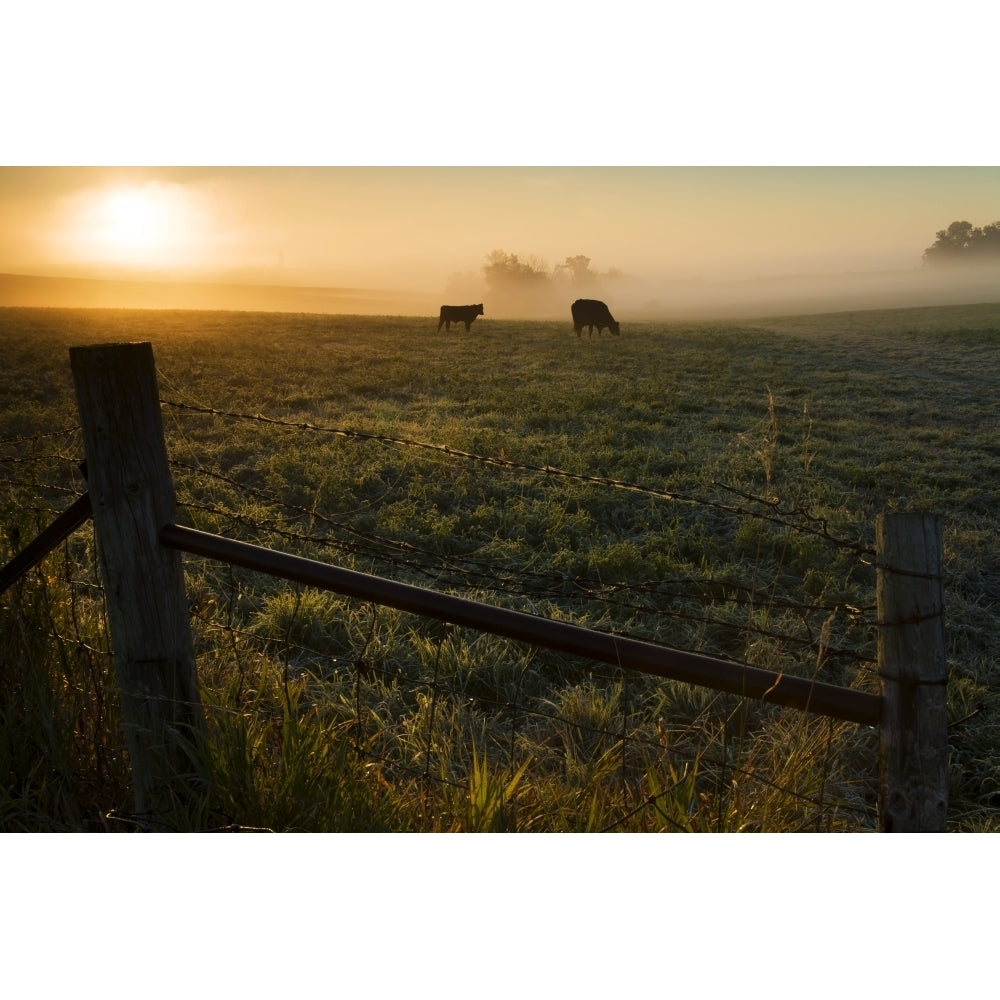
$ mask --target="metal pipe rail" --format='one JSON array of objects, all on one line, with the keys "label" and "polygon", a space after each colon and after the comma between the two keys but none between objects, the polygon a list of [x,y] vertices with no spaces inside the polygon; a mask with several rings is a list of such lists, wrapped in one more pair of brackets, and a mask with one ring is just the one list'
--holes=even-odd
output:
[{"label": "metal pipe rail", "polygon": [[883,701],[881,696],[697,654],[626,637],[620,637],[526,613],[505,609],[279,552],[170,523],[162,528],[158,538],[165,547],[214,559],[284,579],[370,601],[405,611],[617,666],[869,726],[879,726]]},{"label": "metal pipe rail", "polygon": [[5,566],[0,569],[0,595],[4,592],[19,578],[38,563],[58,545],[87,521],[93,515],[89,492],[79,497],[30,543]]}]

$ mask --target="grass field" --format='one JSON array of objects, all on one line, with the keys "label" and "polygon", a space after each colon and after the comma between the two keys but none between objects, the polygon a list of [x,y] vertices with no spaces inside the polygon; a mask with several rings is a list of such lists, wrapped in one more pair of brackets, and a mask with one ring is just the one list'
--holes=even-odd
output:
[{"label": "grass field", "polygon": [[[0,309],[0,560],[5,561],[85,487],[75,464],[83,457],[68,361],[69,345],[126,340],[152,341],[182,522],[385,576],[713,655],[875,691],[874,573],[870,558],[875,518],[881,511],[929,511],[944,515],[953,829],[1000,828],[1000,733],[997,726],[1000,468],[1000,306],[969,306],[779,318],[734,324],[624,324],[621,338],[575,338],[570,323],[477,320],[471,332],[436,333],[436,318],[168,311]],[[169,828],[241,826],[319,830],[864,830],[877,825],[874,733],[662,680],[631,675],[189,558],[188,591],[210,737],[199,766],[213,777],[201,811],[170,819]],[[0,804],[3,829],[128,829],[130,798],[91,529],[84,529],[3,597],[0,768],[8,775]]]}]

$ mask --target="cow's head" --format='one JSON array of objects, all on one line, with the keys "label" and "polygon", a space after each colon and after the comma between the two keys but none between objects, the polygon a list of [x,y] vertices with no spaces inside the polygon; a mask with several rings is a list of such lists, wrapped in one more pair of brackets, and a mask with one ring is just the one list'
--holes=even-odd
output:
[{"label": "cow's head", "polygon": [[616,321],[612,321],[609,328],[612,334],[616,336],[620,335],[620,324]]}]

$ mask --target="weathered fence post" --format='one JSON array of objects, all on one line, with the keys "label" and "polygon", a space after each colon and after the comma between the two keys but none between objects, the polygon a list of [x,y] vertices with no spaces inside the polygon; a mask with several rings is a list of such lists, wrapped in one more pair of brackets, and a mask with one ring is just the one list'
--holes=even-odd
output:
[{"label": "weathered fence post", "polygon": [[941,521],[938,515],[898,514],[881,516],[876,523],[878,632],[878,656],[884,706],[880,729],[880,826],[886,832],[943,832],[946,828],[948,798],[947,683],[943,615],[943,561]]},{"label": "weathered fence post", "polygon": [[159,545],[159,528],[176,520],[175,496],[166,456],[152,348],[148,342],[70,348],[70,358],[82,427],[100,565],[106,596],[126,739],[131,761],[136,811],[140,814],[160,814],[186,797],[195,766],[188,748],[199,743],[204,728],[180,554]]}]

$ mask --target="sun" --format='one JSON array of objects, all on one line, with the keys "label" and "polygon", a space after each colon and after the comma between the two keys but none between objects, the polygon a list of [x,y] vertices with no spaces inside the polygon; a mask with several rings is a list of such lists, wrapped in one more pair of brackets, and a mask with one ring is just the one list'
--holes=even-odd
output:
[{"label": "sun", "polygon": [[170,189],[154,184],[140,186],[112,188],[98,193],[89,207],[90,220],[85,233],[92,259],[105,263],[136,266],[161,266],[171,263],[180,235],[176,199]]},{"label": "sun", "polygon": [[98,229],[94,234],[110,249],[116,248],[126,253],[147,253],[169,241],[171,234],[171,221],[166,207],[162,200],[139,188],[110,191],[105,197],[103,205],[99,206]]},{"label": "sun", "polygon": [[74,263],[133,270],[162,270],[201,265],[212,253],[212,234],[208,231],[206,217],[197,199],[181,185],[151,181],[139,184],[121,184],[88,189],[80,193],[69,202],[54,236],[64,256]]}]

